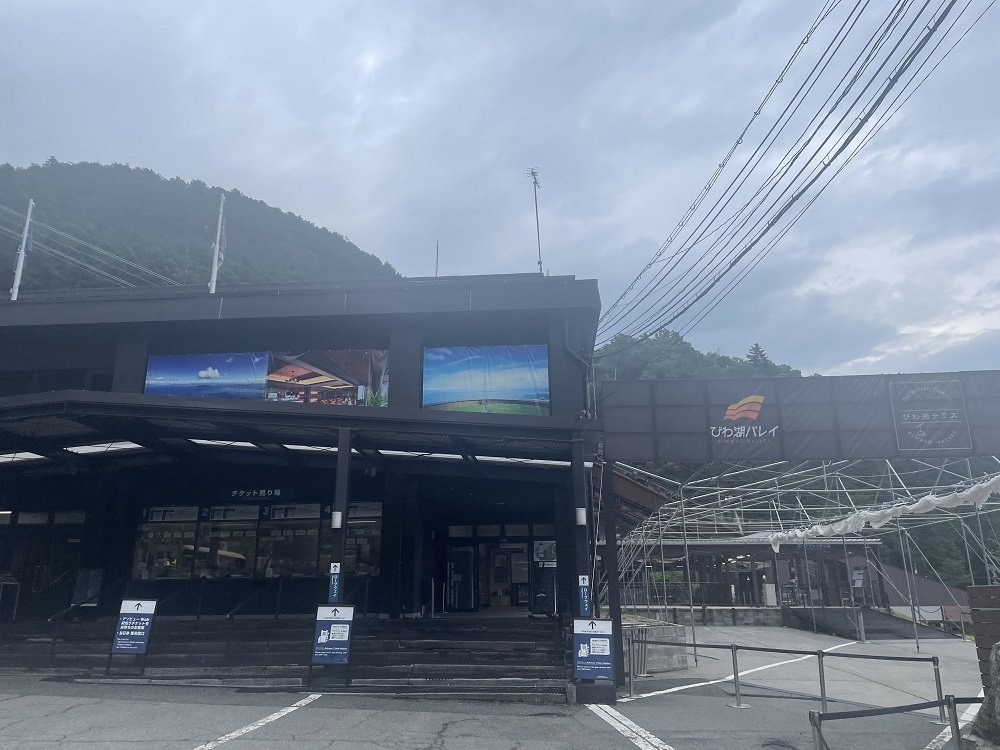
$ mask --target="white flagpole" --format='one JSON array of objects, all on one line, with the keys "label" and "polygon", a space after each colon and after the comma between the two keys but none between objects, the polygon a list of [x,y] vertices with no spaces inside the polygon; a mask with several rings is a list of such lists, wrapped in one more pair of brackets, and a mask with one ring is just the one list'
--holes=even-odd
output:
[{"label": "white flagpole", "polygon": [[14,280],[11,290],[11,301],[16,301],[18,298],[18,293],[22,275],[25,258],[27,237],[29,233],[31,220],[34,204],[33,199],[29,199],[29,204],[26,218],[16,261]]},{"label": "white flagpole", "polygon": [[224,205],[225,199],[224,191],[220,196],[220,203],[216,238],[214,248],[211,278],[209,286],[210,294],[216,293],[216,286],[219,264],[219,257]]}]

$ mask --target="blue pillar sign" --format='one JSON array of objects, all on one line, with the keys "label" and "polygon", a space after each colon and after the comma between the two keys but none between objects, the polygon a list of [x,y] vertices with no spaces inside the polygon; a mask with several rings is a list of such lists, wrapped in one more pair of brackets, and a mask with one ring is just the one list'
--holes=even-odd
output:
[{"label": "blue pillar sign", "polygon": [[152,623],[156,605],[156,600],[123,600],[111,650],[111,654],[145,654],[147,650]]},{"label": "blue pillar sign", "polygon": [[349,660],[350,641],[353,622],[354,606],[318,606],[317,611],[312,657],[312,664],[347,664]]},{"label": "blue pillar sign", "polygon": [[328,603],[334,604],[339,603],[341,586],[340,582],[341,578],[341,563],[333,561],[330,565],[328,599]]},{"label": "blue pillar sign", "polygon": [[596,619],[574,619],[574,652],[573,656],[574,678],[615,680],[612,641],[613,628],[611,620],[602,620]]},{"label": "blue pillar sign", "polygon": [[589,576],[583,575],[578,576],[579,590],[579,617],[588,617],[591,613],[591,594],[589,582]]}]

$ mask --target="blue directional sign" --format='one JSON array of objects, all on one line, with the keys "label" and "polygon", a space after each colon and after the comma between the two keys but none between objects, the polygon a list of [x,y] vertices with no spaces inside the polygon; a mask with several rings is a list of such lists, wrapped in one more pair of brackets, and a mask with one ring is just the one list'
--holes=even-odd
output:
[{"label": "blue directional sign", "polygon": [[146,654],[157,600],[123,600],[111,650],[111,654]]},{"label": "blue directional sign", "polygon": [[312,664],[347,664],[349,660],[350,643],[354,611],[354,606],[319,606],[317,610],[312,657]]},{"label": "blue directional sign", "polygon": [[333,562],[330,565],[328,603],[334,604],[339,602],[341,587],[341,563]]},{"label": "blue directional sign", "polygon": [[612,645],[613,629],[611,620],[589,619],[574,619],[574,652],[573,656],[574,678],[581,679],[603,679],[614,680],[614,657]]},{"label": "blue directional sign", "polygon": [[579,613],[580,617],[588,617],[591,613],[591,594],[589,582],[589,576],[582,575],[578,576],[579,590]]}]

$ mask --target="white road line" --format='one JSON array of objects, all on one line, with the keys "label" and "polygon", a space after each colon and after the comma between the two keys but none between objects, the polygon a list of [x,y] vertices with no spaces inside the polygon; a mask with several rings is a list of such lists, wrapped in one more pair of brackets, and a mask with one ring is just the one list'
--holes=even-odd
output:
[{"label": "white road line", "polygon": [[589,709],[635,745],[642,750],[675,750],[671,746],[665,743],[612,708],[608,706],[596,704],[586,704]]},{"label": "white road line", "polygon": [[310,695],[303,699],[266,717],[207,743],[199,746],[193,750],[211,750],[216,747],[260,728],[320,698],[322,694],[316,693]]},{"label": "white road line", "polygon": [[[662,695],[733,681],[735,675],[731,674],[723,678],[702,682],[689,684],[618,699],[621,703]],[[815,655],[808,655],[782,661],[753,668],[739,672],[741,677],[750,674],[780,666],[798,662],[815,657]],[[856,644],[858,642],[848,642],[823,649],[825,653]]]},{"label": "white road line", "polygon": [[[923,750],[940,750],[951,740],[952,736],[951,727],[949,726],[936,736]],[[962,714],[959,718],[959,725],[960,729],[965,725],[972,721],[979,709],[979,704],[971,704]],[[980,691],[979,697],[984,697],[984,691]]]}]

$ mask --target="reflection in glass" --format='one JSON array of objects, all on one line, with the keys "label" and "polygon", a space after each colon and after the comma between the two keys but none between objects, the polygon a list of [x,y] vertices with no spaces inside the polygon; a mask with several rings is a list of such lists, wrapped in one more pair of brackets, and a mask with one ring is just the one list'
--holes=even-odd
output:
[{"label": "reflection in glass", "polygon": [[133,577],[138,580],[188,578],[191,573],[192,554],[194,549],[196,523],[146,523],[140,525],[135,551],[133,570]]},{"label": "reflection in glass", "polygon": [[318,520],[302,519],[261,522],[256,561],[256,576],[267,578],[281,576],[317,576],[317,560],[319,536]]},{"label": "reflection in glass", "polygon": [[247,577],[251,575],[250,561],[254,559],[257,539],[257,522],[215,522],[202,524],[199,530],[194,572],[196,576],[204,576],[208,578],[235,577]]}]

